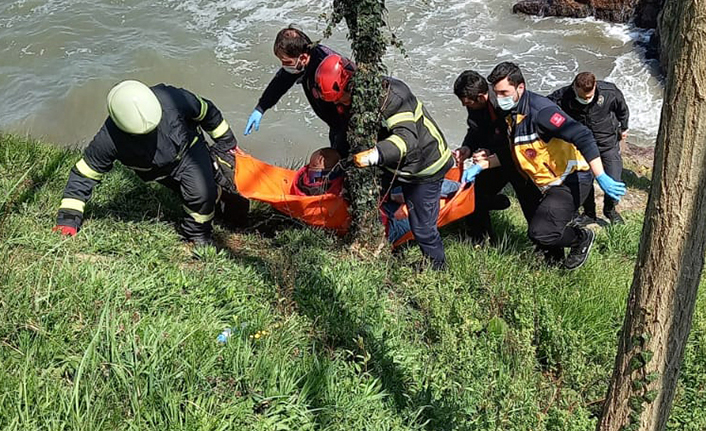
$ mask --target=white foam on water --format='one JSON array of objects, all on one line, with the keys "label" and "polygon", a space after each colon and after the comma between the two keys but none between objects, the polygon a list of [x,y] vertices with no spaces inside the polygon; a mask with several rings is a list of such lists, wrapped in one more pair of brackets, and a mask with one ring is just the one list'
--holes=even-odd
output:
[{"label": "white foam on water", "polygon": [[662,101],[662,92],[651,91],[653,87],[658,86],[656,78],[651,73],[638,52],[631,52],[615,59],[615,67],[605,80],[615,83],[623,92],[630,111],[630,134],[638,140],[638,144],[648,146],[655,145],[661,115]]},{"label": "white foam on water", "polygon": [[[12,112],[0,111],[0,125],[29,115],[47,100],[63,95],[51,87],[80,85],[97,76],[118,77],[146,67],[155,53],[197,70],[200,66],[213,76],[231,76],[223,86],[236,90],[239,99],[218,103],[238,118],[247,116],[280,64],[271,51],[276,31],[293,22],[317,40],[327,23],[320,15],[331,11],[331,0],[158,0],[154,2],[116,2],[112,0],[4,0],[0,8],[0,89],[13,106]],[[458,143],[465,133],[465,115],[452,91],[453,80],[464,69],[474,69],[486,76],[499,61],[514,61],[521,65],[530,89],[544,94],[570,82],[579,70],[592,70],[599,77],[614,81],[624,91],[632,112],[631,125],[632,135],[655,139],[662,91],[634,43],[650,36],[626,26],[589,19],[562,19],[529,17],[510,13],[514,0],[391,0],[387,1],[389,29],[402,41],[408,57],[391,47],[384,58],[391,74],[404,80],[428,107],[450,141]],[[325,125],[316,118],[299,88],[293,88],[265,118],[259,135],[247,139],[280,142],[282,130],[296,129],[300,136],[326,136]],[[324,43],[348,55],[350,50],[345,23],[341,23]],[[41,41],[60,32],[65,41],[56,47]],[[156,61],[150,76],[159,76],[162,62]],[[201,84],[187,81],[184,86]],[[84,31],[93,26],[93,33]]]}]

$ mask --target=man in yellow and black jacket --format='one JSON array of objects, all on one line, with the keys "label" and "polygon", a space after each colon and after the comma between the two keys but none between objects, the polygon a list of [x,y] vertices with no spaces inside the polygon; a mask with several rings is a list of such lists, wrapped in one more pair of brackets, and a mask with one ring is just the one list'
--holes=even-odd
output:
[{"label": "man in yellow and black jacket", "polygon": [[[454,160],[442,133],[423,105],[414,95],[406,84],[394,78],[384,77],[383,82],[386,94],[380,108],[382,123],[376,145],[371,149],[354,154],[353,161],[357,167],[382,166],[390,179],[400,184],[409,213],[409,219],[411,230],[423,253],[430,260],[434,269],[442,269],[445,265],[445,253],[437,225],[441,187],[446,172],[453,166]],[[321,99],[344,106],[351,106],[351,78],[355,72],[339,55],[329,55],[319,66],[316,73],[317,93]]]},{"label": "man in yellow and black jacket", "polygon": [[[481,243],[487,238],[493,242],[497,240],[491,222],[490,211],[507,208],[510,204],[509,199],[500,193],[509,182],[514,189],[525,217],[528,221],[533,213],[541,192],[534,184],[519,172],[513,163],[508,142],[507,126],[502,111],[498,108],[495,94],[489,87],[485,77],[473,70],[466,70],[461,73],[454,82],[453,91],[467,111],[467,132],[461,145],[454,153],[457,163],[461,165],[475,153],[481,151],[497,157],[502,165],[497,169],[486,170],[474,176],[475,210],[465,218],[466,233],[474,243]],[[472,171],[466,170],[465,175],[473,175]]]},{"label": "man in yellow and black jacket", "polygon": [[[515,63],[504,62],[497,65],[488,77],[496,94],[499,108],[505,112],[511,153],[514,163],[543,192],[529,223],[528,236],[552,259],[563,259],[565,247],[570,247],[570,251],[564,260],[564,266],[568,269],[577,269],[587,260],[595,235],[591,230],[569,224],[575,212],[584,201],[591,187],[594,175],[601,188],[612,198],[618,200],[625,194],[625,185],[615,180],[604,172],[595,138],[589,129],[574,120],[547,98],[526,90],[524,78],[519,67]],[[498,158],[480,158],[476,161],[484,168],[499,166]]]},{"label": "man in yellow and black jacket", "polygon": [[[233,182],[234,152],[237,142],[229,126],[213,103],[186,90],[162,84],[150,87],[138,81],[128,80],[117,84],[108,94],[108,118],[84,151],[83,156],[71,170],[58,213],[56,230],[65,235],[75,235],[82,224],[85,204],[90,199],[93,189],[112,168],[116,160],[132,170],[144,181],[157,181],[180,193],[186,214],[181,224],[181,233],[188,240],[198,244],[210,244],[213,219],[217,201],[222,194],[242,207],[248,202],[236,195]],[[201,131],[206,130],[215,142],[210,148]]]}]

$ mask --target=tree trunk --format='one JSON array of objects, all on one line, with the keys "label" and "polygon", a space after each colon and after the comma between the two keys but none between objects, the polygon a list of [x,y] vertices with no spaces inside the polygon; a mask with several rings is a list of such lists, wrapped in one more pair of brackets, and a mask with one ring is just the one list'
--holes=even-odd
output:
[{"label": "tree trunk", "polygon": [[[384,0],[334,0],[334,15],[332,19],[332,26],[344,18],[347,24],[355,61],[358,69],[353,79],[354,84],[352,96],[351,117],[348,130],[348,141],[352,154],[371,148],[375,145],[380,124],[380,107],[383,95],[382,77],[385,71],[382,60],[387,44],[383,35],[385,7]],[[356,248],[378,251],[380,243],[384,241],[383,228],[379,218],[379,172],[377,168],[358,169],[352,168],[347,171],[346,186],[352,211],[351,240]]]},{"label": "tree trunk", "polygon": [[702,0],[668,0],[666,6],[675,12],[667,27],[675,30],[669,37],[670,63],[655,156],[653,178],[636,267],[629,297],[614,369],[598,430],[663,430],[669,417],[685,346],[691,326],[698,286],[703,268],[706,237],[706,3]]}]

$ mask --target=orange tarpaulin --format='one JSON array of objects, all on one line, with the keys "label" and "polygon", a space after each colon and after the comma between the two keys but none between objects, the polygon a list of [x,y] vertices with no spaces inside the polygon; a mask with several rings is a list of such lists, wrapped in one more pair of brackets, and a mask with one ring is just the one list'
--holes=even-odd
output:
[{"label": "orange tarpaulin", "polygon": [[268,203],[280,212],[314,226],[333,229],[342,235],[346,233],[350,225],[350,217],[347,203],[340,195],[326,194],[314,196],[301,196],[291,193],[292,185],[297,171],[271,165],[261,161],[239,150],[236,156],[236,171],[235,178],[238,191],[244,197]]},{"label": "orange tarpaulin", "polygon": [[[440,202],[440,210],[437,223],[437,227],[441,227],[468,215],[474,212],[475,206],[474,183],[469,186],[457,192],[454,196],[449,199],[442,198]],[[448,171],[445,178],[455,181],[460,181],[462,171],[455,166]],[[393,244],[393,249],[415,238],[410,230]]]},{"label": "orange tarpaulin", "polygon": [[[235,179],[238,191],[243,197],[268,203],[280,212],[314,226],[333,229],[339,234],[344,235],[350,226],[350,217],[347,203],[340,195],[328,194],[313,196],[301,196],[291,193],[292,184],[296,175],[296,171],[267,164],[239,150],[236,157],[236,170]],[[474,190],[472,186],[458,192],[451,199],[442,199],[438,222],[438,226],[443,226],[473,212],[475,207]],[[455,167],[447,173],[446,178],[458,181],[462,172]],[[393,244],[394,248],[414,238],[413,233],[409,232]]]}]

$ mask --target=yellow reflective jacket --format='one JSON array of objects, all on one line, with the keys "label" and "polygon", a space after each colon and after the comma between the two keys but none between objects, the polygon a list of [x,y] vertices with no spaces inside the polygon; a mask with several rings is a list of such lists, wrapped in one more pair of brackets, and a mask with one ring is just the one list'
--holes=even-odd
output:
[{"label": "yellow reflective jacket", "polygon": [[586,171],[590,169],[588,162],[600,155],[594,138],[590,130],[567,115],[555,104],[545,97],[529,91],[525,91],[518,104],[516,111],[509,114],[506,118],[513,156],[519,168],[542,190],[552,186],[561,185],[567,176],[576,171]]}]

